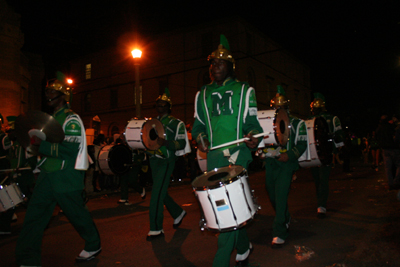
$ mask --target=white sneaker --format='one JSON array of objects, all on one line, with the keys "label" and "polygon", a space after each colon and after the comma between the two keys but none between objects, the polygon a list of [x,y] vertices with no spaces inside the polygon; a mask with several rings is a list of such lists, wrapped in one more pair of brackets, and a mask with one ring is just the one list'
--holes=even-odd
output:
[{"label": "white sneaker", "polygon": [[277,244],[280,245],[285,243],[285,240],[282,239],[278,237],[274,237],[272,241],[273,244]]},{"label": "white sneaker", "polygon": [[185,210],[183,210],[181,214],[175,219],[173,224],[173,228],[175,228],[175,229],[179,227],[182,222],[183,219],[186,215],[187,214]]},{"label": "white sneaker", "polygon": [[80,254],[76,257],[76,261],[80,262],[81,261],[88,261],[93,259],[101,252],[102,248],[98,249],[99,250],[89,252],[85,250],[82,250]]},{"label": "white sneaker", "polygon": [[326,213],[326,208],[324,207],[318,207],[317,212],[320,213]]}]

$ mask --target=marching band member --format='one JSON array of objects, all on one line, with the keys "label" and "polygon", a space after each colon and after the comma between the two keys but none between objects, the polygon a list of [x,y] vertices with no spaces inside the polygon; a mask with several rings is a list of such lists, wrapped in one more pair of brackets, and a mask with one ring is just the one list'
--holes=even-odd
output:
[{"label": "marching band member", "polygon": [[156,99],[156,108],[158,115],[157,119],[161,121],[166,134],[165,138],[158,137],[157,142],[160,147],[158,150],[145,150],[150,156],[150,165],[152,172],[153,183],[150,204],[150,209],[149,213],[150,221],[150,230],[147,236],[146,240],[150,241],[156,238],[164,235],[163,224],[163,213],[165,204],[168,211],[174,219],[173,228],[178,228],[186,215],[186,211],[181,208],[171,197],[168,193],[168,187],[170,182],[170,178],[175,166],[176,157],[190,152],[190,145],[188,141],[185,124],[178,119],[170,115],[172,106],[172,102],[170,97],[168,88],[166,88],[165,93]]},{"label": "marching band member", "polygon": [[[8,156],[10,147],[13,145],[9,137],[3,130],[4,118],[0,113],[0,170],[10,169],[10,164]],[[14,209],[8,209],[8,210],[0,213],[0,235],[7,235],[11,234],[11,223],[14,212]],[[0,182],[6,177],[6,173],[1,171],[0,176]]]},{"label": "marching band member", "polygon": [[[210,64],[210,76],[212,81],[210,84],[203,86],[196,96],[195,101],[195,119],[192,131],[192,135],[196,140],[199,149],[204,152],[208,152],[207,159],[207,170],[223,167],[233,164],[240,165],[246,169],[252,160],[251,150],[255,148],[261,140],[252,136],[258,133],[262,133],[262,129],[257,118],[257,105],[254,88],[249,87],[248,83],[236,81],[234,70],[234,60],[230,51],[229,45],[224,35],[221,35],[220,44],[217,49],[207,58]],[[219,233],[218,242],[218,249],[213,262],[213,267],[229,266],[230,256],[233,250],[237,249],[237,257],[236,255],[237,266],[247,266],[249,257],[252,247],[247,234],[245,227],[232,231]],[[242,138],[243,137],[249,137],[244,143],[236,144],[209,151],[212,147]]]},{"label": "marching band member", "polygon": [[41,266],[41,249],[43,233],[53,213],[56,204],[58,204],[70,222],[85,241],[85,247],[75,260],[79,262],[91,260],[101,251],[100,237],[97,229],[86,206],[83,195],[85,171],[88,167],[88,158],[84,126],[79,116],[70,110],[69,103],[72,93],[64,81],[63,77],[61,76],[48,82],[45,93],[48,105],[54,109],[53,117],[62,125],[65,137],[62,143],[51,143],[45,140],[46,138],[40,135],[40,130],[33,130],[30,144],[38,146],[39,154],[43,155],[38,165],[41,170],[35,186],[34,191],[27,210],[21,233],[17,242],[16,251],[17,263],[22,266]]},{"label": "marching band member", "polygon": [[[330,134],[333,138],[333,155],[337,154],[340,147],[344,146],[344,135],[339,118],[331,115],[326,112],[325,103],[325,97],[320,93],[314,93],[314,99],[310,106],[313,117],[312,118],[320,116],[324,118],[328,124]],[[318,206],[317,211],[317,218],[325,218],[327,209],[326,211],[327,202],[329,191],[329,177],[332,166],[332,163],[327,165],[323,165],[316,167],[312,167],[311,170],[314,180],[316,188],[317,202]]]},{"label": "marching band member", "polygon": [[[293,174],[299,169],[298,159],[305,151],[307,147],[307,129],[304,121],[294,117],[289,114],[290,125],[290,137],[285,147],[281,147],[276,145],[266,147],[260,155],[265,158],[266,178],[266,187],[271,204],[275,211],[272,234],[273,238],[271,244],[272,248],[281,248],[288,236],[288,230],[291,218],[288,208],[288,198]],[[276,109],[284,109],[289,113],[288,100],[282,87],[278,85],[278,90],[276,95],[271,101],[271,108]]]}]

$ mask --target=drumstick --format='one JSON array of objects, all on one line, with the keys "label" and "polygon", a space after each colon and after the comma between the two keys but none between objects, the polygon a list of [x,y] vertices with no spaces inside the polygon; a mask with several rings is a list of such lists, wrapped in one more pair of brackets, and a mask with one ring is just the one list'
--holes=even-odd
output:
[{"label": "drumstick", "polygon": [[204,148],[205,150],[205,146],[203,138],[201,134],[200,133],[200,138],[203,149]]},{"label": "drumstick", "polygon": [[[241,139],[240,139],[225,143],[211,148],[210,150],[212,150],[227,146],[234,144],[244,142],[242,141],[250,140],[250,138],[246,137]],[[268,135],[273,133],[271,132],[263,132],[265,133],[261,133],[254,135],[252,136],[256,138],[263,136]]]}]

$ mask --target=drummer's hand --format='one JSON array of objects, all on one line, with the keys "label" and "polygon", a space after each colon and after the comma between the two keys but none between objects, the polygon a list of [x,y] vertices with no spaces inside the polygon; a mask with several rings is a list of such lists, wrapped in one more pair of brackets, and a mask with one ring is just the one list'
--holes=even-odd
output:
[{"label": "drummer's hand", "polygon": [[207,152],[205,153],[209,152],[210,143],[208,139],[203,139],[204,147],[200,141],[198,144],[198,149],[203,152]]},{"label": "drummer's hand", "polygon": [[168,141],[163,138],[159,137],[157,139],[157,144],[161,146],[165,146],[167,142]]},{"label": "drummer's hand", "polygon": [[42,139],[41,139],[35,135],[32,135],[30,139],[31,144],[34,145],[40,146],[41,142],[42,142]]},{"label": "drummer's hand", "polygon": [[254,137],[252,134],[248,134],[243,136],[246,138],[249,138],[249,140],[244,140],[244,141],[248,147],[252,149],[257,147],[259,142],[258,138]]},{"label": "drummer's hand", "polygon": [[282,153],[277,159],[278,161],[283,162],[287,162],[289,159],[289,157],[287,153]]}]

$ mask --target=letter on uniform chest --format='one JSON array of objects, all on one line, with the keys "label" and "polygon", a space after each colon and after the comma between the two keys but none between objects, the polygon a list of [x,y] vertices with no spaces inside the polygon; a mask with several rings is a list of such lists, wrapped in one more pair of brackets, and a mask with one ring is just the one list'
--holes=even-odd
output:
[{"label": "letter on uniform chest", "polygon": [[225,91],[223,95],[220,94],[220,92],[213,92],[211,96],[213,108],[212,113],[213,116],[225,115],[229,115],[233,114],[232,101],[232,99],[233,91]]}]

